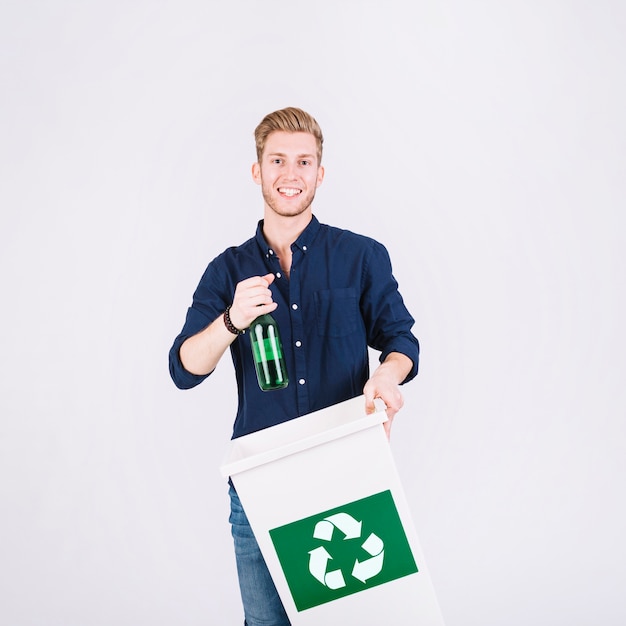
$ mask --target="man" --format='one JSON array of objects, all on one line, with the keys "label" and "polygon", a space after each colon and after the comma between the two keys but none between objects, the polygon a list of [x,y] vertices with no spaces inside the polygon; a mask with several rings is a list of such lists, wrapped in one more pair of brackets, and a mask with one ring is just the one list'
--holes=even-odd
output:
[{"label": "man", "polygon": [[[257,160],[252,167],[253,180],[260,185],[264,201],[264,217],[258,224],[255,236],[239,246],[228,248],[209,263],[196,290],[182,330],[170,350],[170,372],[178,388],[190,388],[202,382],[214,370],[228,347],[231,351],[238,388],[238,407],[232,437],[244,435],[364,394],[366,413],[375,411],[374,398],[383,400],[389,420],[384,425],[389,436],[392,420],[404,403],[398,386],[416,377],[420,345],[411,331],[414,321],[402,301],[386,249],[373,239],[320,223],[311,211],[315,194],[324,179],[322,131],[314,118],[302,110],[291,107],[268,114],[255,129]],[[231,484],[231,520],[246,626],[270,625],[281,626],[290,624],[236,494]],[[290,383],[285,389],[263,392],[258,386],[248,332],[244,332],[257,316],[272,312],[281,334]],[[370,377],[368,345],[380,352],[380,364]]]}]

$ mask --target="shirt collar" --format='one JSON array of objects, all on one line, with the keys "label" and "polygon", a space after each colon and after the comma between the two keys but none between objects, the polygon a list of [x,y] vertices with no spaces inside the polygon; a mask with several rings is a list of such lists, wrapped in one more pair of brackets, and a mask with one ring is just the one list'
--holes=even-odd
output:
[{"label": "shirt collar", "polygon": [[[305,252],[309,249],[312,242],[320,229],[321,225],[317,218],[313,214],[311,221],[297,239],[292,245]],[[274,252],[265,239],[263,232],[263,226],[264,220],[260,219],[257,225],[256,234],[255,238],[264,255],[269,256],[273,256]]]}]

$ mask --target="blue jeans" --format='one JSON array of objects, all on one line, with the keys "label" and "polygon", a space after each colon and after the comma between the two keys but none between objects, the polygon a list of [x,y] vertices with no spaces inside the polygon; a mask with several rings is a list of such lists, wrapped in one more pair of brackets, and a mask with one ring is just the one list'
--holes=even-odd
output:
[{"label": "blue jeans", "polygon": [[244,626],[290,626],[290,623],[248,520],[236,491],[231,486],[229,491],[231,506],[230,522],[234,545],[239,582],[245,617]]}]

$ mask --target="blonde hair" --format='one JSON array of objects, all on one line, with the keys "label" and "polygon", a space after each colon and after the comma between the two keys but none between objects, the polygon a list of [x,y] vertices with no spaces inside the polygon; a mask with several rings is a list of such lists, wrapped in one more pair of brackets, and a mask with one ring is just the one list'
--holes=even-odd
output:
[{"label": "blonde hair", "polygon": [[275,131],[296,132],[305,132],[310,133],[315,137],[317,145],[317,150],[318,166],[321,162],[323,142],[323,137],[321,129],[318,123],[311,115],[300,109],[295,107],[289,107],[275,111],[265,116],[256,128],[254,132],[256,147],[257,158],[260,163],[267,138],[269,134]]}]

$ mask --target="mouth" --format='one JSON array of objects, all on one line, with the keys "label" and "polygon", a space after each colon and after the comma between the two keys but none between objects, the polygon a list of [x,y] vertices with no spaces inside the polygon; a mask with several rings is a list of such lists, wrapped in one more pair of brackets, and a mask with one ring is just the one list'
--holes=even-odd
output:
[{"label": "mouth", "polygon": [[278,190],[279,193],[287,197],[293,197],[298,195],[302,193],[302,190],[300,189],[288,187],[279,187]]}]

